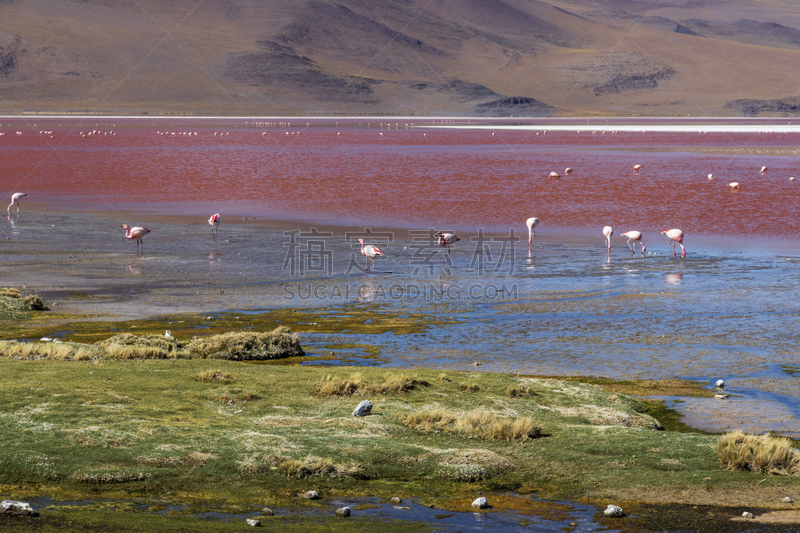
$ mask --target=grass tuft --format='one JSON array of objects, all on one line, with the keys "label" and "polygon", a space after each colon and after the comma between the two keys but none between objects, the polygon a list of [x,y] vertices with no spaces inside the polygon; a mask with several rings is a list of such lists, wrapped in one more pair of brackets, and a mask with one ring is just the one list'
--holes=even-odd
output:
[{"label": "grass tuft", "polygon": [[718,440],[716,446],[717,455],[724,466],[730,470],[748,471],[760,473],[768,473],[788,475],[796,475],[800,473],[800,451],[794,448],[792,439],[767,434],[763,435],[749,435],[739,430],[722,435]]},{"label": "grass tuft", "polygon": [[202,372],[195,378],[197,381],[206,382],[222,383],[223,384],[231,383],[235,380],[230,374],[216,370],[207,370]]},{"label": "grass tuft", "polygon": [[469,436],[500,440],[517,441],[522,441],[536,438],[542,435],[541,429],[530,417],[508,418],[499,418],[494,414],[481,409],[470,411],[461,417],[442,409],[436,409],[428,411],[422,411],[408,415],[403,421],[408,426],[423,431],[447,431]]},{"label": "grass tuft", "polygon": [[325,376],[321,381],[316,384],[312,390],[312,395],[319,397],[342,396],[357,396],[369,394],[381,395],[392,394],[402,394],[420,387],[424,387],[430,385],[427,381],[396,374],[388,373],[383,376],[383,380],[379,383],[370,383],[364,380],[360,373],[356,373],[348,379],[339,379],[330,375]]},{"label": "grass tuft", "polygon": [[297,335],[292,333],[287,327],[281,326],[270,332],[231,332],[204,338],[197,338],[191,341],[187,348],[192,357],[200,357],[230,360],[266,360],[300,356],[306,355],[300,344]]}]

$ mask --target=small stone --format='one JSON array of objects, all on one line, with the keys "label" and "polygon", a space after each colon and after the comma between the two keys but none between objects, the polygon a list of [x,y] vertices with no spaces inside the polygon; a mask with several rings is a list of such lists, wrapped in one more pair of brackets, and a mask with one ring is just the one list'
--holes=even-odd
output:
[{"label": "small stone", "polygon": [[29,503],[10,500],[4,500],[0,505],[0,515],[24,516],[33,515],[35,514]]},{"label": "small stone", "polygon": [[746,511],[742,513],[742,517],[746,519],[754,519],[754,515],[750,512]]},{"label": "small stone", "polygon": [[372,405],[369,400],[362,400],[357,406],[352,413],[352,416],[367,416],[371,415]]},{"label": "small stone", "polygon": [[390,503],[394,505],[398,505],[401,503],[401,499],[398,497],[392,497],[389,501]]},{"label": "small stone", "polygon": [[473,508],[484,509],[488,507],[488,503],[486,498],[484,497],[479,497],[473,501],[471,505]]},{"label": "small stone", "polygon": [[250,526],[254,527],[258,527],[262,525],[261,524],[259,520],[255,519],[246,519],[246,523]]},{"label": "small stone", "polygon": [[344,507],[336,510],[335,513],[337,516],[346,517],[350,516],[352,510],[348,507]]},{"label": "small stone", "polygon": [[275,511],[267,507],[266,507],[261,510],[261,515],[264,516],[273,516],[276,514]]},{"label": "small stone", "polygon": [[715,394],[714,398],[717,399],[725,399],[729,396],[725,394]]},{"label": "small stone", "polygon": [[624,512],[622,508],[618,506],[610,503],[604,513],[605,516],[618,518],[619,517],[625,517]]},{"label": "small stone", "polygon": [[320,498],[319,494],[315,491],[314,490],[310,490],[303,494],[303,498],[314,500],[318,499]]},{"label": "small stone", "polygon": [[786,503],[790,504],[793,503],[793,499],[791,497],[787,496],[785,496],[781,501],[782,503]]},{"label": "small stone", "polygon": [[724,386],[724,380],[720,379],[718,380],[717,380],[715,384],[717,388],[723,388]]}]

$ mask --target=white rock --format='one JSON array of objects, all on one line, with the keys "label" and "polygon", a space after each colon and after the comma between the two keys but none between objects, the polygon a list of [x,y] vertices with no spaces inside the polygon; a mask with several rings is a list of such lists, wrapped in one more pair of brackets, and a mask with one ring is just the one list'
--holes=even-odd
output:
[{"label": "white rock", "polygon": [[371,415],[372,406],[371,402],[367,400],[362,400],[357,406],[352,413],[352,416],[367,416]]},{"label": "white rock", "polygon": [[317,491],[311,490],[303,494],[303,498],[315,500],[320,498],[318,497],[320,497]]},{"label": "white rock", "polygon": [[254,527],[258,527],[262,525],[261,524],[259,520],[255,519],[246,519],[246,523],[250,526]]},{"label": "white rock", "polygon": [[471,506],[474,508],[484,509],[488,507],[488,503],[486,498],[484,497],[479,497],[472,502]]},{"label": "white rock", "polygon": [[787,496],[783,498],[782,498],[781,502],[784,503],[789,503],[789,504],[793,503],[793,499],[791,497]]},{"label": "white rock", "polygon": [[742,517],[746,519],[753,519],[754,517],[754,515],[750,512],[746,511],[742,513]]},{"label": "white rock", "polygon": [[335,513],[338,516],[346,517],[350,516],[352,510],[348,507],[344,507],[336,510]]},{"label": "white rock", "polygon": [[604,515],[610,517],[621,517],[625,516],[622,508],[618,506],[613,504],[609,504],[606,510],[604,511]]},{"label": "white rock", "polygon": [[168,340],[171,340],[175,338],[172,335],[170,330],[166,330],[165,334],[165,338]]},{"label": "white rock", "polygon": [[14,515],[18,516],[23,515],[33,515],[34,512],[29,503],[10,500],[4,500],[0,505],[0,515]]},{"label": "white rock", "polygon": [[720,379],[716,381],[715,385],[719,388],[723,388],[724,386],[724,380]]}]

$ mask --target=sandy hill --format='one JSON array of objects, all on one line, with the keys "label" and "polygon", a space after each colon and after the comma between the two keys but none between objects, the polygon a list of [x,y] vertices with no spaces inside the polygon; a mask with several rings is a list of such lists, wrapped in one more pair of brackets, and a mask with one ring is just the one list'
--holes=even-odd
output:
[{"label": "sandy hill", "polygon": [[800,4],[793,0],[434,0],[0,0],[0,113],[41,112],[86,112],[292,115],[375,114],[526,116],[555,115],[782,115],[800,112]]}]

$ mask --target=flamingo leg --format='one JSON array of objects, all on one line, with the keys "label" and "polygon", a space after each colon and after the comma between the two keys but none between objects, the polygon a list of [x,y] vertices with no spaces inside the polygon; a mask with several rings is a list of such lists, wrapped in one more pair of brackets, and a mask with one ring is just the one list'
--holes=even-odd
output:
[{"label": "flamingo leg", "polygon": [[677,258],[676,250],[675,246],[674,241],[671,240],[670,243],[673,249],[674,257],[676,260]]},{"label": "flamingo leg", "polygon": [[627,241],[627,245],[628,245],[631,252],[633,254],[635,250],[635,246],[631,246],[631,241],[629,238]]}]

